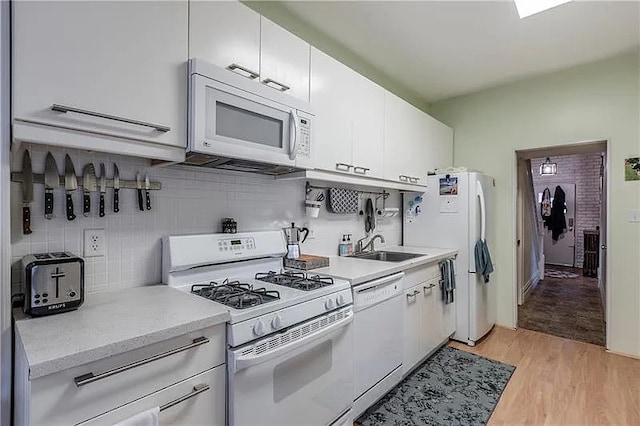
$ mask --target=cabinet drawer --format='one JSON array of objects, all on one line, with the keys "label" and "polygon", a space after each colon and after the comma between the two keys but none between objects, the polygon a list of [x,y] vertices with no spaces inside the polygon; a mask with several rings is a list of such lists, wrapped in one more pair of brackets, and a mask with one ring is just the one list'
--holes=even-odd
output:
[{"label": "cabinet drawer", "polygon": [[405,272],[405,288],[408,288],[423,282],[431,280],[435,278],[440,278],[440,272],[439,267],[437,262],[435,262],[410,269]]},{"label": "cabinet drawer", "polygon": [[159,425],[195,425],[225,425],[225,387],[226,367],[222,365],[190,378],[140,399],[94,418],[81,423],[80,426],[110,426],[154,407],[161,407],[159,418]]},{"label": "cabinet drawer", "polygon": [[31,424],[74,424],[96,416],[155,392],[224,363],[225,357],[225,325],[221,324],[131,351],[33,380],[31,384]]}]

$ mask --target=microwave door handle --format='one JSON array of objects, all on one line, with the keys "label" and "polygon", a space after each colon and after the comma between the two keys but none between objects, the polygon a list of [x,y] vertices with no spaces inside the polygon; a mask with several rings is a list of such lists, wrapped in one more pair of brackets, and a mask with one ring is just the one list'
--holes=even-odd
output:
[{"label": "microwave door handle", "polygon": [[297,153],[297,138],[299,130],[298,125],[298,116],[295,110],[292,109],[290,112],[291,119],[294,125],[290,126],[291,129],[290,140],[290,151],[289,156],[291,160],[295,160]]}]

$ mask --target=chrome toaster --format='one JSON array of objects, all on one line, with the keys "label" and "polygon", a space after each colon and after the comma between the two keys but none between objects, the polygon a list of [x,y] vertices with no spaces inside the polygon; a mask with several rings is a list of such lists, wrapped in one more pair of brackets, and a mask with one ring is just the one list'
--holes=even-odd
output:
[{"label": "chrome toaster", "polygon": [[84,259],[67,252],[49,253],[26,255],[22,260],[23,282],[25,294],[24,312],[33,316],[47,315],[76,309],[84,302]]}]

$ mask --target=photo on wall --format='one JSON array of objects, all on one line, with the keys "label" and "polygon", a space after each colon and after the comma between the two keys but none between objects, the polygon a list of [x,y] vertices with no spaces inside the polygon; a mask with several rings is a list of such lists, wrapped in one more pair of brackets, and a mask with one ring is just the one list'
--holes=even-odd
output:
[{"label": "photo on wall", "polygon": [[629,158],[625,159],[625,181],[631,181],[640,180],[640,157]]}]

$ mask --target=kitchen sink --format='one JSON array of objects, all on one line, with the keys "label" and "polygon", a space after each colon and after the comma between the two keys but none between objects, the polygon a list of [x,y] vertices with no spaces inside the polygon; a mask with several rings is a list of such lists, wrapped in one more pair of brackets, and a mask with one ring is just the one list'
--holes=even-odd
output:
[{"label": "kitchen sink", "polygon": [[362,259],[382,261],[391,262],[400,262],[404,261],[425,255],[426,254],[405,253],[401,252],[381,251],[377,251],[375,252],[370,252],[360,253],[349,256],[350,257]]}]

